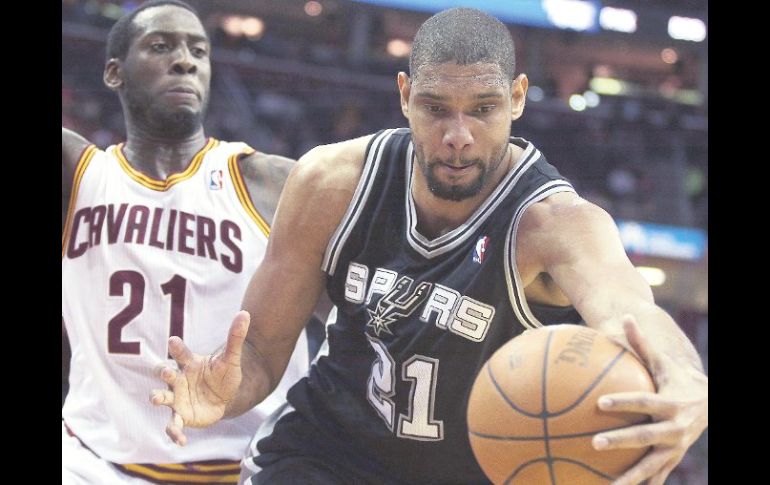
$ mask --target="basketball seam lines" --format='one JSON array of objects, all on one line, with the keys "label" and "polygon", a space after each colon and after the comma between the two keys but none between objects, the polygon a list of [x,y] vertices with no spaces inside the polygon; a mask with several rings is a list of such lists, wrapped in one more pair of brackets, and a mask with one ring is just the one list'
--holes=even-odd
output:
[{"label": "basketball seam lines", "polygon": [[518,412],[528,417],[540,418],[542,414],[531,413],[519,408],[512,402],[501,388],[494,376],[492,371],[491,366],[488,362],[487,364],[488,374],[493,384],[498,392],[509,405],[512,408]]},{"label": "basketball seam lines", "polygon": [[557,417],[568,412],[581,403],[588,393],[599,384],[603,378],[627,351],[624,347],[596,378],[582,395],[573,403],[566,408],[553,414],[549,414],[545,411],[540,413],[532,413],[524,410],[515,405],[508,397],[501,387],[496,379],[489,363],[486,365],[489,377],[500,395],[508,405],[516,411],[528,417],[538,418],[549,417]]},{"label": "basketball seam lines", "polygon": [[[506,436],[487,434],[469,430],[469,433],[475,436],[486,439],[505,441],[535,441],[542,440],[545,436]],[[579,433],[560,435],[551,435],[550,439],[554,440],[578,438],[581,437],[590,436],[602,432],[614,431],[614,430],[626,428],[628,425],[620,425],[615,427],[593,430]]]},{"label": "basketball seam lines", "polygon": [[[558,461],[562,461],[574,464],[582,467],[591,472],[611,481],[614,477],[605,474],[600,471],[589,466],[582,462],[567,458],[560,457],[552,459],[554,462]],[[547,461],[547,459],[543,457],[531,460],[522,464],[506,479],[505,484],[510,483],[520,471],[532,464],[543,461]]]},{"label": "basketball seam lines", "polygon": [[585,398],[601,381],[611,369],[627,351],[624,347],[616,356],[595,379],[579,398],[571,405],[561,411],[554,414],[548,417],[556,417],[568,412],[581,403]]},{"label": "basketball seam lines", "polygon": [[555,473],[553,467],[553,460],[550,448],[550,440],[548,430],[547,383],[548,369],[548,358],[551,344],[554,332],[549,330],[545,345],[545,351],[543,357],[543,366],[541,382],[542,390],[542,412],[543,428],[545,451],[547,460],[546,461],[552,485],[556,485]]},{"label": "basketball seam lines", "polygon": [[570,411],[580,404],[586,397],[601,381],[627,351],[624,347],[620,351],[593,381],[589,387],[568,407],[554,414],[549,414],[547,407],[547,391],[548,357],[553,336],[553,332],[549,331],[545,346],[541,383],[542,389],[542,412],[538,414],[526,412],[515,405],[508,397],[495,378],[490,363],[486,364],[488,375],[498,393],[508,405],[516,411],[528,417],[543,419],[543,436],[537,437],[506,437],[482,434],[468,429],[469,433],[482,438],[499,440],[516,441],[543,441],[545,446],[545,457],[535,459],[522,464],[505,480],[505,484],[510,483],[520,471],[531,464],[543,461],[547,463],[552,485],[557,485],[553,465],[560,461],[571,463],[582,467],[590,472],[609,480],[615,478],[599,471],[579,461],[567,458],[551,456],[550,440],[566,439],[593,435],[598,432],[610,431],[626,427],[622,426],[603,430],[584,432],[571,435],[562,435],[550,436],[548,432],[548,418],[553,418],[564,414]]}]

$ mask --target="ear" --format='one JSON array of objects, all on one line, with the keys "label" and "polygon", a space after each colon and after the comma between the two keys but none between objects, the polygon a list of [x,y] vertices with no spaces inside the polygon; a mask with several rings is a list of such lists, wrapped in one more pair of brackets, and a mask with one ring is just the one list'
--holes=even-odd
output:
[{"label": "ear", "polygon": [[106,62],[103,77],[103,82],[110,90],[116,91],[122,84],[122,79],[120,74],[121,61],[116,58],[111,58]]},{"label": "ear", "polygon": [[511,90],[511,96],[512,106],[511,110],[512,120],[517,120],[523,113],[525,105],[527,89],[528,89],[528,79],[526,74],[522,73],[513,80]]},{"label": "ear", "polygon": [[399,72],[398,75],[397,81],[400,94],[400,101],[402,112],[407,119],[409,118],[409,98],[411,86],[411,81],[408,75],[404,72]]}]

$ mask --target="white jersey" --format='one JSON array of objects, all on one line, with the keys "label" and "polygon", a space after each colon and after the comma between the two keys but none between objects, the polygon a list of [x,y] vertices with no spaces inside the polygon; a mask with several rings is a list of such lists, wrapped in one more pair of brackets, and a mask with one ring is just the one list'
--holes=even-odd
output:
[{"label": "white jersey", "polygon": [[259,423],[285,400],[286,391],[308,368],[307,339],[303,331],[278,389],[257,407],[239,417],[222,421],[206,429],[185,429],[189,443],[183,448],[173,443],[163,431],[172,411],[149,403],[150,390],[166,386],[153,371],[158,364],[171,362],[167,342],[170,335],[180,335],[192,352],[208,355],[224,344],[230,323],[238,310],[251,277],[264,255],[269,228],[252,204],[236,163],[237,157],[254,151],[243,143],[229,143],[210,139],[183,172],[172,174],[165,180],[156,180],[131,167],[122,153],[122,144],[103,151],[89,145],[78,163],[62,243],[62,313],[72,349],[69,391],[63,409],[63,421],[80,440],[103,459],[119,464],[184,462],[241,459]]}]

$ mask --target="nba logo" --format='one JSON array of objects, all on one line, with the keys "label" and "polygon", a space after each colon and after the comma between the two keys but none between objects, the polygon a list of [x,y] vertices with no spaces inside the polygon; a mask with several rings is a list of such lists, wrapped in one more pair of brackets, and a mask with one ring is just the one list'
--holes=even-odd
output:
[{"label": "nba logo", "polygon": [[209,186],[210,190],[221,190],[223,187],[223,170],[212,170],[210,174],[210,179]]},{"label": "nba logo", "polygon": [[481,264],[484,260],[487,249],[487,245],[489,241],[489,237],[483,235],[477,242],[475,246],[473,257],[473,261],[476,263]]}]

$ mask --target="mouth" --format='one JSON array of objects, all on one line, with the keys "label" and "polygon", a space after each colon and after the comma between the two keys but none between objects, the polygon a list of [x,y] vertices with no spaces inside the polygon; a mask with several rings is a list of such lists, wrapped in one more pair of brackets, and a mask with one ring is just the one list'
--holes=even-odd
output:
[{"label": "mouth", "polygon": [[456,161],[459,163],[447,162],[439,162],[438,166],[445,170],[449,172],[460,173],[464,173],[468,171],[477,165],[477,163],[473,161],[464,163],[463,161]]},{"label": "mouth", "polygon": [[463,165],[458,165],[450,163],[446,163],[442,162],[440,164],[449,169],[456,170],[463,170],[471,167],[475,165],[475,163],[470,163]]},{"label": "mouth", "polygon": [[187,86],[177,86],[167,90],[167,93],[171,94],[175,96],[190,97],[194,97],[197,99],[199,98],[199,94],[194,88]]},{"label": "mouth", "polygon": [[455,180],[466,177],[475,172],[476,168],[476,164],[474,163],[459,165],[455,165],[442,162],[436,166],[436,175],[442,174],[451,180]]}]

